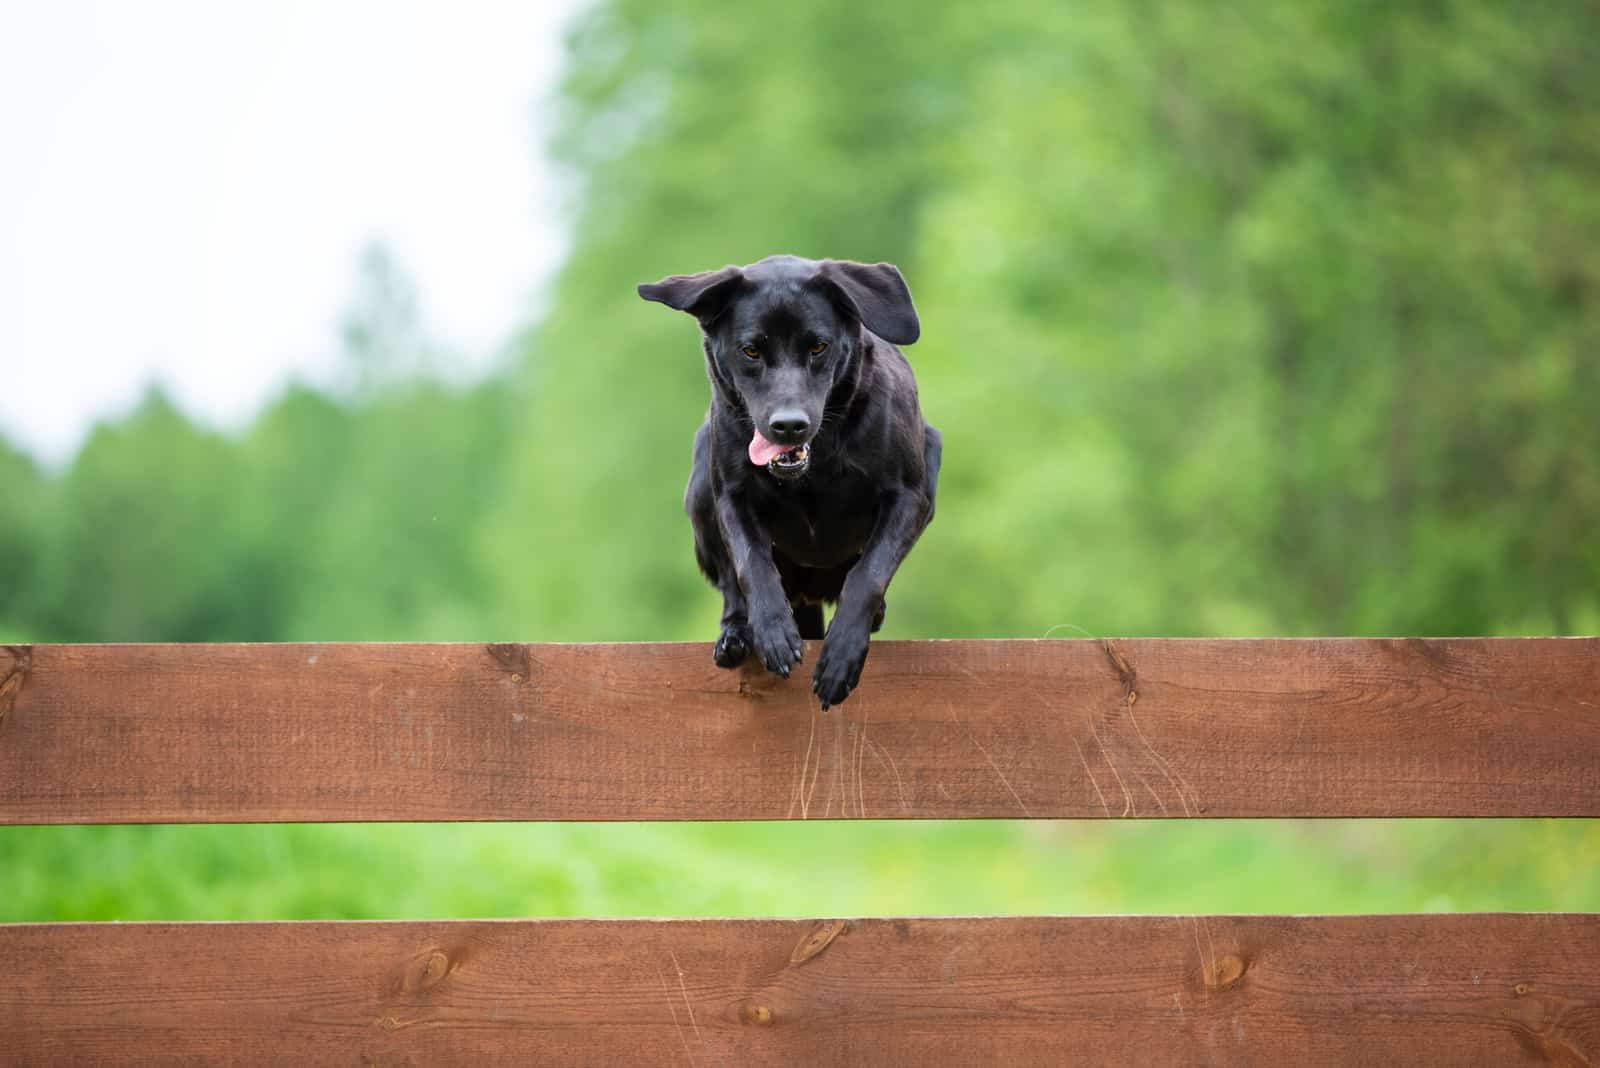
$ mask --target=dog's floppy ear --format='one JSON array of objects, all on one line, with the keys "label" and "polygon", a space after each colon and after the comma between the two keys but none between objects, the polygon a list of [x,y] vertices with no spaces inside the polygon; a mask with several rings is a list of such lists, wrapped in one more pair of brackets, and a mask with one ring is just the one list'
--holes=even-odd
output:
[{"label": "dog's floppy ear", "polygon": [[890,263],[866,264],[849,261],[826,260],[822,262],[812,280],[831,287],[869,330],[893,344],[904,345],[914,343],[920,337],[920,324],[909,289],[898,269]]},{"label": "dog's floppy ear", "polygon": [[704,325],[715,319],[725,308],[728,302],[741,286],[744,280],[742,269],[731,265],[718,270],[689,275],[667,277],[658,282],[638,285],[638,293],[644,300],[662,303],[673,309],[686,312],[694,316]]}]

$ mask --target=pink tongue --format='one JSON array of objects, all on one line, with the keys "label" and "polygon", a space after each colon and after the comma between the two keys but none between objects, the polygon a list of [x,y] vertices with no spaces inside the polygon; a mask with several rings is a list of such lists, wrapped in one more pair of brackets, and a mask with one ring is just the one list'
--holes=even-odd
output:
[{"label": "pink tongue", "polygon": [[757,429],[754,433],[748,452],[751,463],[757,466],[765,466],[788,449],[784,446],[772,443],[763,437]]}]

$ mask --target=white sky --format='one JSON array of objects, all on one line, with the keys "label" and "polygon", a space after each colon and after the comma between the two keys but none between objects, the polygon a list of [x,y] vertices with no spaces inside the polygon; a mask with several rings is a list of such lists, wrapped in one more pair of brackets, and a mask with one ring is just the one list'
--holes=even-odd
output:
[{"label": "white sky", "polygon": [[389,0],[105,0],[0,0],[0,433],[54,462],[68,457],[95,417],[127,410],[153,378],[164,382],[189,412],[227,427],[245,420],[291,375],[326,380],[337,350],[337,324],[352,294],[358,254],[372,240],[383,241],[419,289],[424,331],[480,370],[528,315],[566,240],[552,174],[540,157],[549,97],[559,70],[561,33],[578,0],[514,3]]}]

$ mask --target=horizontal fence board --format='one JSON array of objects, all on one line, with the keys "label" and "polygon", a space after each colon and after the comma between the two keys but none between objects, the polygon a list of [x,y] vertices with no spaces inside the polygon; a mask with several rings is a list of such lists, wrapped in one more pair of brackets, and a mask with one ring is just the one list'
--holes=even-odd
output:
[{"label": "horizontal fence board", "polygon": [[1127,917],[865,920],[504,921],[0,926],[0,1064],[139,1063],[427,1064],[696,1065],[1202,1065],[1600,1065],[1600,916],[1488,914],[1355,917]]},{"label": "horizontal fence board", "polygon": [[1076,817],[1600,816],[1600,638],[1543,639],[1129,640],[875,642],[858,692],[825,714],[809,693],[808,669],[787,682],[751,668],[728,672],[713,667],[708,643],[560,645],[476,644],[130,645],[0,647],[0,823]]}]

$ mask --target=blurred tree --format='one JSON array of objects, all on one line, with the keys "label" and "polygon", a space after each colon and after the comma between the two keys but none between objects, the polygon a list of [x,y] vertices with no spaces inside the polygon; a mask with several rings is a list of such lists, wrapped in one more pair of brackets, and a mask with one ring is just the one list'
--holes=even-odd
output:
[{"label": "blurred tree", "polygon": [[365,247],[359,257],[355,290],[339,327],[343,348],[344,388],[359,399],[392,382],[403,381],[436,372],[439,361],[423,331],[419,296],[413,281],[387,246],[375,242]]},{"label": "blurred tree", "polygon": [[[340,413],[338,456],[305,456],[306,465],[292,470],[273,460],[283,454],[265,446],[259,453],[290,497],[316,495],[296,517],[299,528],[293,607],[284,636],[306,640],[466,640],[491,636],[489,606],[501,593],[497,583],[488,581],[477,557],[475,541],[487,510],[500,493],[506,429],[499,382],[463,392],[435,383],[417,382],[388,388],[352,413]],[[298,439],[320,452],[326,434]]]},{"label": "blurred tree", "polygon": [[[1600,626],[1600,419],[1600,36],[1595,7],[1573,2],[1516,10],[1473,2],[1397,7],[1314,4],[1204,12],[1175,2],[1042,11],[1029,45],[985,77],[981,127],[952,142],[962,165],[926,230],[939,307],[959,302],[960,314],[924,348],[934,353],[928,387],[943,399],[966,392],[939,354],[1000,349],[1006,409],[969,394],[957,422],[985,427],[983,471],[966,490],[1021,521],[1006,548],[1042,571],[1036,586],[1100,629],[1143,632],[1470,633]],[[992,584],[1017,581],[1007,567],[955,568],[955,553],[983,553],[992,536],[971,505],[947,508],[941,576],[953,576],[958,603],[996,603],[1016,623],[1048,621],[1047,605],[1017,613]],[[973,455],[952,443],[945,464],[957,479]]]},{"label": "blurred tree", "polygon": [[258,492],[246,506],[261,544],[270,548],[286,599],[280,636],[312,640],[447,639],[487,633],[486,602],[495,598],[495,585],[484,581],[475,546],[484,510],[498,497],[508,409],[499,379],[468,390],[444,385],[431,377],[451,361],[425,334],[415,286],[388,250],[375,244],[360,257],[355,297],[342,325],[345,407],[304,388],[292,389],[260,418],[243,444]]},{"label": "blurred tree", "polygon": [[34,623],[41,638],[86,641],[176,640],[187,641],[248,638],[260,635],[264,588],[232,508],[240,496],[238,452],[225,438],[190,424],[160,389],[151,389],[137,408],[122,421],[97,427],[81,450],[42,517],[37,558],[39,592]]},{"label": "blurred tree", "polygon": [[0,449],[0,478],[31,506],[0,515],[0,624],[22,637],[70,640],[233,640],[446,638],[488,633],[484,602],[495,597],[495,585],[484,580],[475,545],[487,506],[498,497],[508,409],[499,380],[465,390],[423,377],[434,350],[420,334],[414,294],[388,257],[373,251],[362,262],[360,292],[344,329],[348,370],[345,403],[300,385],[289,386],[237,441],[195,427],[156,389],[126,418],[97,428],[57,486],[47,487],[26,457]]},{"label": "blurred tree", "polygon": [[36,562],[39,540],[38,525],[45,488],[45,478],[31,459],[0,436],[0,501],[6,502],[0,509],[0,641],[22,636],[27,630],[27,622],[35,610],[36,580]]}]

